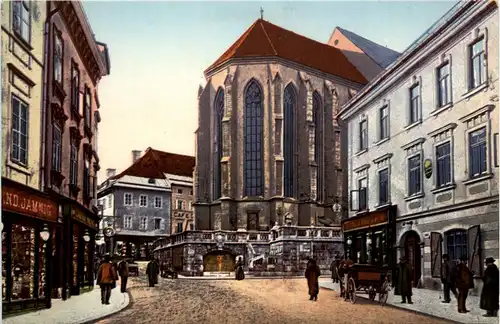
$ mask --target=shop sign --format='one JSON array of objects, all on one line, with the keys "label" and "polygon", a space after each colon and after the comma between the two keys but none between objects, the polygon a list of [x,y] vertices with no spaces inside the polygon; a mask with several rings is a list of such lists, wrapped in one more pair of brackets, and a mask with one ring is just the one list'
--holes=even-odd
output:
[{"label": "shop sign", "polygon": [[360,217],[357,217],[353,219],[346,220],[343,224],[343,232],[353,230],[373,227],[381,225],[386,224],[388,220],[387,213],[386,211],[382,212],[377,212]]},{"label": "shop sign", "polygon": [[57,221],[58,211],[58,205],[51,200],[40,195],[34,194],[16,189],[2,186],[2,209],[12,212],[18,213],[37,218],[53,221]]},{"label": "shop sign", "polygon": [[431,178],[433,170],[433,168],[432,161],[430,159],[426,159],[424,162],[424,174],[426,179],[427,179]]},{"label": "shop sign", "polygon": [[98,222],[91,218],[81,211],[77,209],[73,209],[72,212],[72,218],[85,225],[93,229],[98,229]]}]

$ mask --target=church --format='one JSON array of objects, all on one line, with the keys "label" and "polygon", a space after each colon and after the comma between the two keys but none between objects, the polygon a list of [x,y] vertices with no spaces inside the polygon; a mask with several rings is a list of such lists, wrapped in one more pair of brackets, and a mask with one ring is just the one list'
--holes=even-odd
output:
[{"label": "church", "polygon": [[308,257],[314,256],[326,270],[335,254],[341,254],[343,250],[340,223],[347,209],[347,189],[342,187],[346,177],[346,162],[339,153],[347,142],[336,118],[340,106],[347,101],[399,54],[353,33],[340,28],[335,29],[328,43],[321,43],[275,25],[261,18],[255,21],[230,48],[205,70],[206,85],[199,89],[198,127],[196,131],[196,165],[194,170],[195,220],[199,238],[189,237],[196,233],[188,233],[158,241],[156,252],[170,255],[175,266],[198,273],[202,263],[207,273],[207,267],[216,271],[218,267],[230,269],[235,257],[242,257],[247,267],[265,272],[271,268],[279,272],[294,272],[303,269]]}]

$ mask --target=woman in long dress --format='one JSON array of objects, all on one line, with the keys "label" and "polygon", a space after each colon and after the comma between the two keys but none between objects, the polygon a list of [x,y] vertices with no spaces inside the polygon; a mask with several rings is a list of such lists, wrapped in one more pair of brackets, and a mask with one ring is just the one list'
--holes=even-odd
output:
[{"label": "woman in long dress", "polygon": [[236,263],[235,268],[235,274],[236,280],[243,280],[245,276],[244,273],[243,267],[243,263],[240,258]]},{"label": "woman in long dress", "polygon": [[307,268],[305,272],[305,276],[307,279],[309,291],[310,299],[308,300],[312,300],[317,301],[317,297],[319,292],[319,286],[318,279],[321,274],[320,270],[316,263],[315,259],[310,259],[308,262]]}]

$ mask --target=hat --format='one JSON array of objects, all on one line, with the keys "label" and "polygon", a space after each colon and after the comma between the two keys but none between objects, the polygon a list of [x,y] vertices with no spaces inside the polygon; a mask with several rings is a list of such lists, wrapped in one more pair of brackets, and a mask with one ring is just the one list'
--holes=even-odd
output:
[{"label": "hat", "polygon": [[494,258],[490,257],[488,257],[487,259],[486,257],[485,263],[494,263],[496,260]]}]

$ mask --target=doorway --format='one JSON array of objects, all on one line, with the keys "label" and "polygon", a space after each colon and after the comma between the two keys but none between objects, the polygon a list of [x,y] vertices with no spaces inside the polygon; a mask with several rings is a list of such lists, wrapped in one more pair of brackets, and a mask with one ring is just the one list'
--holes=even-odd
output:
[{"label": "doorway", "polygon": [[420,238],[418,234],[413,231],[409,231],[405,236],[404,245],[405,251],[405,255],[408,261],[411,266],[413,271],[412,276],[413,286],[416,287],[421,276],[421,257]]}]

